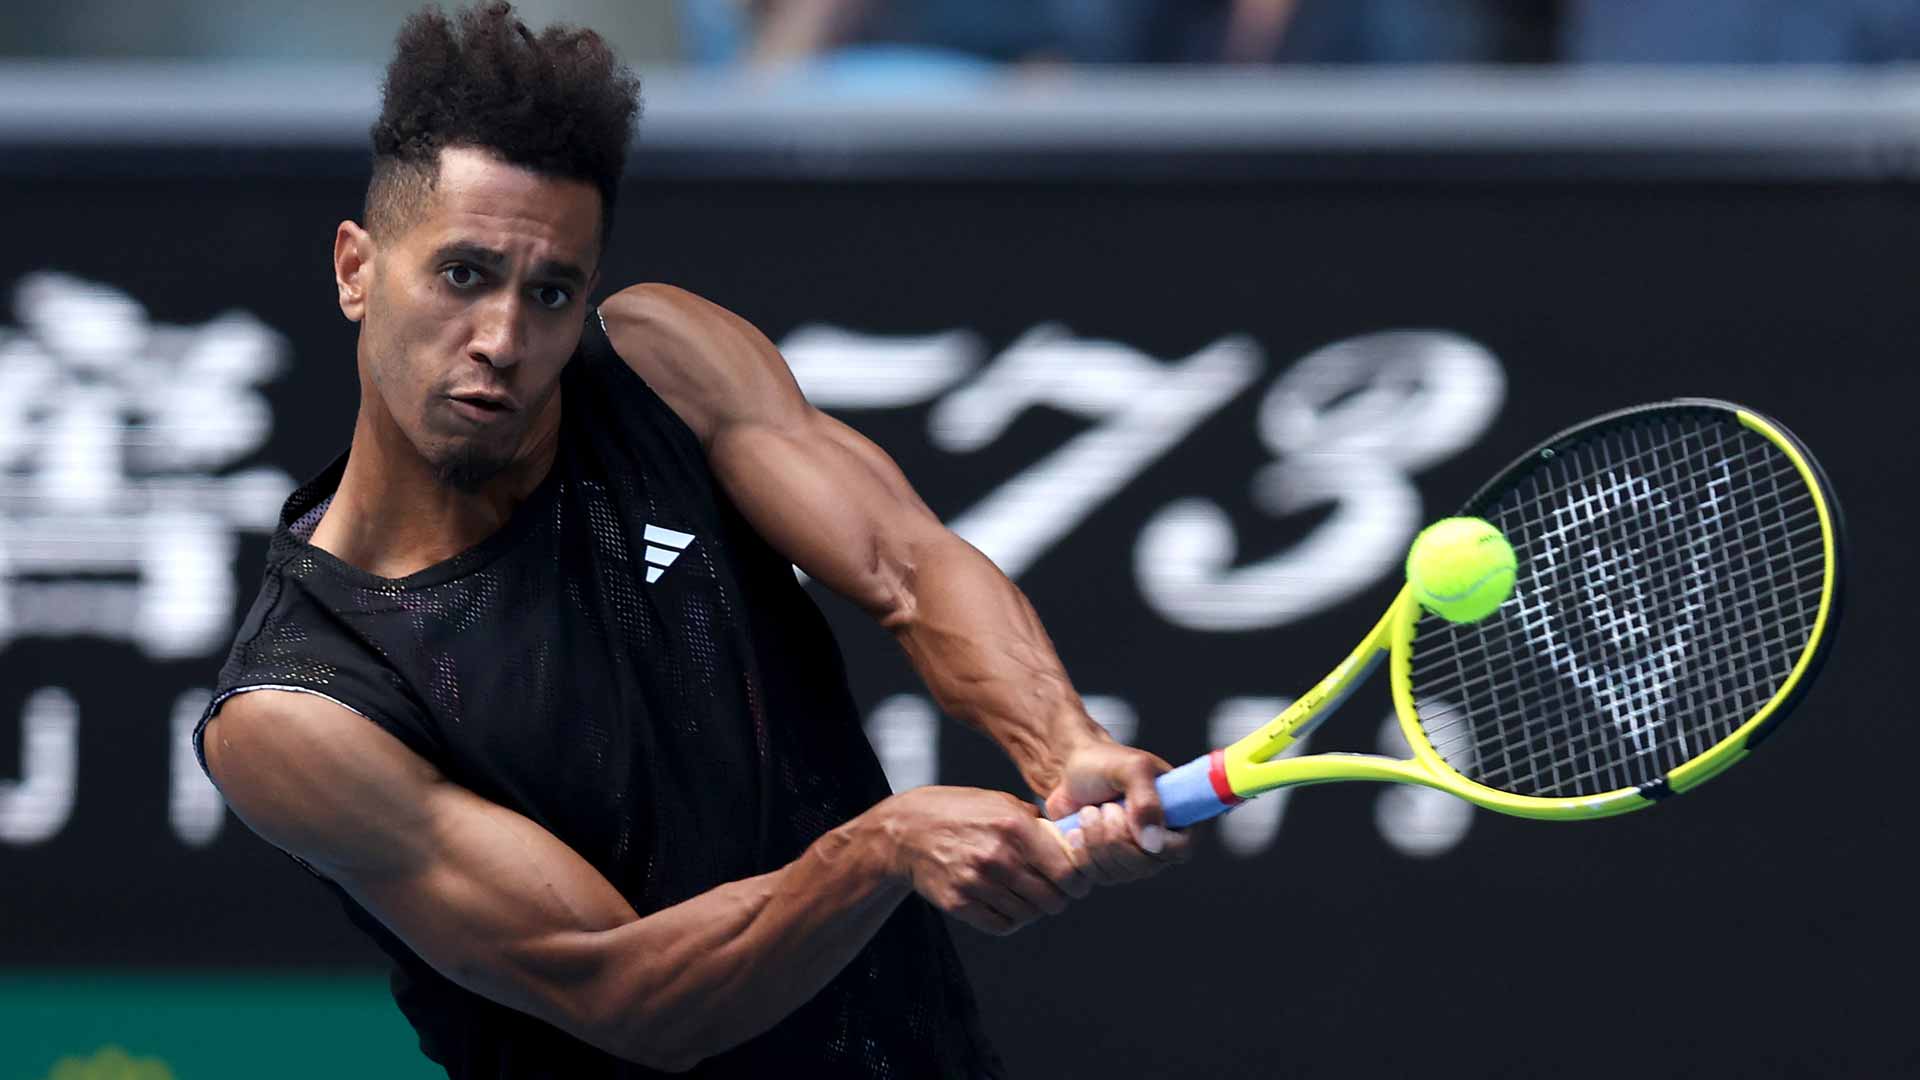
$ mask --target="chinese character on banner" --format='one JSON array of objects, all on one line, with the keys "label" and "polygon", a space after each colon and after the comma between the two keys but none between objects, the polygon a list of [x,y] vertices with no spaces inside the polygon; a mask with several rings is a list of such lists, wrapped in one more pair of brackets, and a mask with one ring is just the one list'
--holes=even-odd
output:
[{"label": "chinese character on banner", "polygon": [[[235,468],[266,444],[272,413],[259,388],[284,366],[286,341],[249,313],[233,311],[193,326],[154,322],[140,303],[117,288],[44,271],[20,278],[12,293],[15,327],[0,326],[0,650],[22,639],[82,637],[129,643],[155,661],[213,656],[227,644],[236,601],[236,557],[240,532],[269,532],[293,483],[284,471],[269,467]],[[0,779],[0,844],[31,845],[56,837],[71,817],[78,786],[80,703],[64,686],[39,686],[27,695],[19,720],[22,762],[18,779]],[[198,687],[179,694],[171,709],[169,822],[182,843],[202,847],[217,838],[225,811],[219,796],[198,769],[189,737],[210,692]]]},{"label": "chinese character on banner", "polygon": [[45,271],[23,277],[12,292],[17,329],[0,328],[0,647],[18,638],[83,636],[130,642],[156,660],[212,655],[226,644],[236,597],[235,562],[239,532],[269,532],[293,481],[281,469],[256,467],[227,472],[266,443],[273,418],[259,387],[283,368],[285,339],[248,313],[233,311],[191,327],[153,322],[142,305],[116,288]]}]

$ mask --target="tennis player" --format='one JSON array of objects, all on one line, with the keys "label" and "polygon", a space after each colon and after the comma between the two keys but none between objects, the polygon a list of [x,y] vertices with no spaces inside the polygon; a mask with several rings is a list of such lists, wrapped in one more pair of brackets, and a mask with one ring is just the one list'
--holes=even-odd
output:
[{"label": "tennis player", "polygon": [[[998,935],[1059,912],[1094,885],[1139,879],[1187,856],[1186,837],[1166,832],[1152,782],[1166,762],[1115,743],[1087,716],[1031,606],[989,561],[940,525],[883,451],[806,403],[775,347],[741,318],[676,288],[641,284],[589,305],[638,106],[636,83],[593,32],[563,27],[531,34],[503,2],[447,17],[430,8],[404,24],[385,85],[363,222],[338,225],[333,256],[340,310],[357,324],[360,406],[349,450],[287,500],[258,598],[242,625],[196,739],[205,766],[240,817],[338,891],[351,917],[394,959],[394,993],[427,1055],[456,1078],[624,1077],[693,1069],[701,1076],[978,1077],[1000,1074],[940,913]],[[929,786],[894,796],[862,731],[835,643],[792,566],[859,604],[893,633],[942,707],[1000,744],[1053,816],[1089,806],[1079,840],[1064,839],[1030,804],[1004,792]]]}]

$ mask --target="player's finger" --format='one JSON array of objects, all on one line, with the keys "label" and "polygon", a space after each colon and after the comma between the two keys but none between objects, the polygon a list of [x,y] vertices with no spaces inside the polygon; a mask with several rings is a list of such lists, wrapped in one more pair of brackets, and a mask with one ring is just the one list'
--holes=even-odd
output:
[{"label": "player's finger", "polygon": [[996,864],[990,872],[999,884],[1031,908],[1048,915],[1058,915],[1066,910],[1072,898],[1060,887],[1037,870],[1029,866],[1001,866]]},{"label": "player's finger", "polygon": [[1036,818],[1026,843],[1032,863],[1052,884],[1071,898],[1078,899],[1089,894],[1092,884],[1085,872],[1084,835],[1076,828],[1064,834],[1051,821]]},{"label": "player's finger", "polygon": [[[955,890],[962,902],[984,904],[1007,918],[1013,924],[1006,932],[1039,918],[1044,910],[1008,888],[1004,880],[1008,874],[997,858],[974,863],[959,870],[954,877]],[[1027,834],[1015,828],[1005,835],[1011,840],[1011,852],[1004,852],[1023,862],[1028,858],[1020,838]],[[1029,819],[1035,825],[1043,824],[1037,819]]]},{"label": "player's finger", "polygon": [[1167,832],[1163,807],[1155,783],[1156,777],[1168,768],[1165,762],[1150,755],[1137,755],[1129,758],[1121,775],[1114,778],[1123,791],[1132,836],[1141,848],[1152,854],[1158,854],[1165,845]]},{"label": "player's finger", "polygon": [[1102,805],[1101,812],[1106,840],[1103,850],[1096,852],[1096,856],[1111,868],[1119,881],[1132,881],[1149,875],[1159,869],[1156,858],[1136,844],[1132,835],[1126,813],[1118,804],[1110,803]]},{"label": "player's finger", "polygon": [[1024,896],[989,874],[983,874],[981,881],[970,891],[970,897],[974,902],[986,905],[1006,918],[1010,922],[1008,933],[1040,918],[1045,914],[1044,910]]},{"label": "player's finger", "polygon": [[1067,888],[1077,876],[1066,839],[1049,820],[1029,815],[1023,820],[1024,827],[1013,831],[1007,859],[997,860],[986,864],[986,877],[1012,889],[1048,914],[1059,914],[1073,897]]},{"label": "player's finger", "polygon": [[995,936],[1005,936],[1018,929],[1018,925],[1007,916],[989,905],[975,901],[965,901],[946,909],[949,915],[974,928]]},{"label": "player's finger", "polygon": [[1157,857],[1164,864],[1179,864],[1191,860],[1193,849],[1193,840],[1190,833],[1179,830],[1169,830],[1166,837],[1166,844]]},{"label": "player's finger", "polygon": [[1080,829],[1085,841],[1085,851],[1090,868],[1090,877],[1099,884],[1113,884],[1123,880],[1120,868],[1112,864],[1113,844],[1107,817],[1099,804],[1083,808],[1080,812]]},{"label": "player's finger", "polygon": [[1063,784],[1054,789],[1046,798],[1044,806],[1046,815],[1049,820],[1059,820],[1074,812],[1078,806],[1071,798],[1065,785]]},{"label": "player's finger", "polygon": [[1084,829],[1077,826],[1063,832],[1062,841],[1067,849],[1070,860],[1076,872],[1076,880],[1081,891],[1068,890],[1077,897],[1081,897],[1091,890],[1091,886],[1099,883],[1087,846],[1087,836]]},{"label": "player's finger", "polygon": [[1103,884],[1120,884],[1133,881],[1150,873],[1154,865],[1153,858],[1140,849],[1132,839],[1124,810],[1116,803],[1106,803],[1097,808],[1089,808],[1093,823],[1089,831],[1088,846],[1089,855],[1098,871],[1098,881]]}]

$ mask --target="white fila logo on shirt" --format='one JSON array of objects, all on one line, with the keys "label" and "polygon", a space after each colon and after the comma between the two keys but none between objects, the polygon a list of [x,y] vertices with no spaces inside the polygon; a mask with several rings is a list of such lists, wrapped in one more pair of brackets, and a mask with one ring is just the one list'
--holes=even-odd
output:
[{"label": "white fila logo on shirt", "polygon": [[643,556],[647,563],[646,580],[649,584],[656,582],[661,576],[691,544],[697,538],[692,534],[678,531],[647,523],[644,530],[644,537],[648,543]]}]

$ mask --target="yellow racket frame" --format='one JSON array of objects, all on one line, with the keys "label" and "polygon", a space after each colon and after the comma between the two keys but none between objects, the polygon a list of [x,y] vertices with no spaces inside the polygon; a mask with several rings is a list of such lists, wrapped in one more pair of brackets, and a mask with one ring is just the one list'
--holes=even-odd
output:
[{"label": "yellow racket frame", "polygon": [[[1418,720],[1411,684],[1411,649],[1422,608],[1405,587],[1362,643],[1326,677],[1266,725],[1224,749],[1224,771],[1232,792],[1243,799],[1281,787],[1351,780],[1368,780],[1414,784],[1442,790],[1501,813],[1537,819],[1572,820],[1606,817],[1644,808],[1656,802],[1638,786],[1578,797],[1543,797],[1520,795],[1479,784],[1453,769],[1432,746]],[[1750,739],[1793,698],[1805,680],[1828,630],[1838,579],[1837,531],[1828,496],[1811,464],[1791,439],[1761,416],[1736,408],[1740,423],[1766,438],[1790,458],[1812,495],[1821,524],[1825,561],[1821,600],[1811,635],[1783,685],[1756,714],[1710,748],[1667,773],[1664,794],[1688,791],[1740,761],[1750,750]],[[1388,658],[1392,699],[1404,735],[1414,754],[1411,760],[1364,754],[1327,753],[1289,757],[1278,756],[1339,706],[1378,665],[1383,654]]]}]

